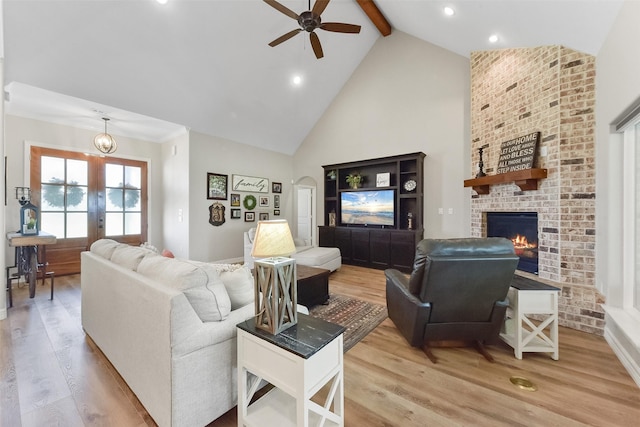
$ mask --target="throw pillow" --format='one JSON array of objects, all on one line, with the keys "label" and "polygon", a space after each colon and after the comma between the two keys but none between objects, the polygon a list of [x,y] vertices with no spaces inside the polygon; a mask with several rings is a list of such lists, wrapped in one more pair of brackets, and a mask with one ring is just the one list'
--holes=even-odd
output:
[{"label": "throw pillow", "polygon": [[169,258],[174,258],[174,254],[169,250],[167,249],[163,249],[162,253],[162,256]]},{"label": "throw pillow", "polygon": [[115,249],[122,244],[114,240],[110,239],[101,239],[94,242],[90,247],[90,251],[108,260],[110,260]]},{"label": "throw pillow", "polygon": [[111,257],[111,261],[125,268],[136,271],[140,262],[145,256],[150,255],[157,256],[157,254],[150,250],[141,247],[131,246],[125,244],[121,244],[115,248]]},{"label": "throw pillow", "polygon": [[221,279],[229,296],[231,303],[231,309],[235,310],[249,304],[253,304],[255,295],[254,286],[254,279],[248,267],[238,264],[232,265],[237,268],[230,268],[221,264],[212,264],[218,271]]},{"label": "throw pillow", "polygon": [[138,267],[138,272],[151,279],[184,293],[196,313],[203,322],[220,321],[227,318],[231,310],[230,300],[224,285],[215,269],[202,263],[197,263],[157,256],[144,258]]},{"label": "throw pillow", "polygon": [[254,242],[256,231],[256,227],[252,228],[248,231],[248,235],[250,242]]}]

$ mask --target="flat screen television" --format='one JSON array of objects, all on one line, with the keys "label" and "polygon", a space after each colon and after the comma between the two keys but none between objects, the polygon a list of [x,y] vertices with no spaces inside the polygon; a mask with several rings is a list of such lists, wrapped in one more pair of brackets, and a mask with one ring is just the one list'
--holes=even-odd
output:
[{"label": "flat screen television", "polygon": [[342,225],[388,226],[395,227],[395,190],[357,190],[355,191],[344,191],[341,193],[340,208],[341,216],[340,220]]}]

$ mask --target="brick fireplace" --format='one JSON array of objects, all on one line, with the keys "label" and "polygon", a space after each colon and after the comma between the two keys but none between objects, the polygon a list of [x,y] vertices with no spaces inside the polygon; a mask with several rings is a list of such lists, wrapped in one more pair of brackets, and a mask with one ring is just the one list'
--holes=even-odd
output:
[{"label": "brick fireplace", "polygon": [[559,307],[561,325],[601,335],[604,329],[603,297],[595,287],[595,57],[560,46],[543,47],[476,52],[471,54],[471,134],[472,176],[476,176],[479,157],[478,148],[483,147],[484,171],[489,175],[495,174],[502,142],[537,131],[542,132],[534,167],[548,169],[547,178],[539,180],[537,190],[523,191],[512,183],[491,185],[489,195],[472,192],[471,215],[471,232],[474,237],[487,237],[487,212],[531,212],[537,215],[537,243],[538,269],[537,275],[525,272],[518,273],[561,288]]}]

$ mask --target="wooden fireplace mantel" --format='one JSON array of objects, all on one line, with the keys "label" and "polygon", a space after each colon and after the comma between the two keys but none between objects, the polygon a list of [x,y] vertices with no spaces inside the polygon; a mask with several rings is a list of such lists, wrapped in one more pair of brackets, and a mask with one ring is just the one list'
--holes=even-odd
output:
[{"label": "wooden fireplace mantel", "polygon": [[538,188],[538,180],[543,179],[547,177],[547,169],[537,168],[531,168],[533,169],[528,169],[500,174],[465,180],[464,183],[464,187],[471,187],[479,194],[489,194],[490,190],[490,185],[514,182],[522,191],[535,190]]}]

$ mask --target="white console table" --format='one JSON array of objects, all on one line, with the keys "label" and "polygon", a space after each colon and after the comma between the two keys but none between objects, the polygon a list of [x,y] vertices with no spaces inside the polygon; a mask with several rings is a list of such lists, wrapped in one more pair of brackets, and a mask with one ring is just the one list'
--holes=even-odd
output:
[{"label": "white console table", "polygon": [[[253,318],[237,325],[238,391],[238,426],[289,426],[293,427],[320,426],[344,426],[343,365],[343,337],[344,327],[299,313],[297,324],[276,335],[272,335],[255,327],[255,322]],[[263,380],[271,384],[275,387],[254,402],[250,402]],[[331,384],[323,406],[312,401],[312,397],[327,384]]]},{"label": "white console table", "polygon": [[[500,338],[513,348],[516,358],[522,359],[522,352],[550,352],[554,360],[559,360],[558,333],[558,296],[560,289],[540,282],[520,277],[515,277],[508,292],[509,306]],[[535,321],[530,318],[534,314],[541,320]]]}]

